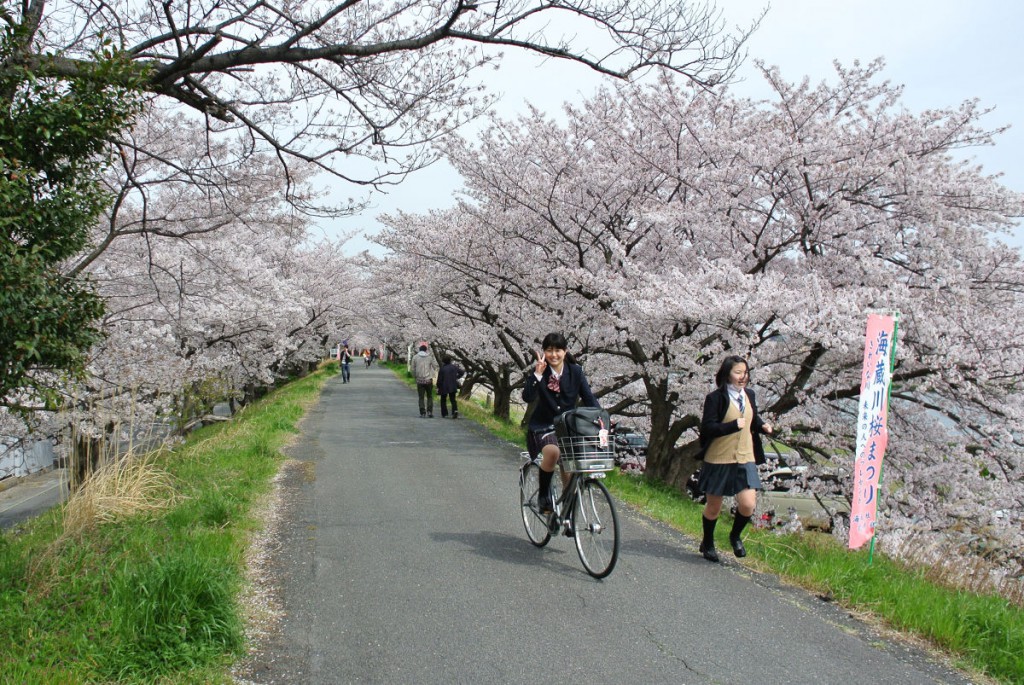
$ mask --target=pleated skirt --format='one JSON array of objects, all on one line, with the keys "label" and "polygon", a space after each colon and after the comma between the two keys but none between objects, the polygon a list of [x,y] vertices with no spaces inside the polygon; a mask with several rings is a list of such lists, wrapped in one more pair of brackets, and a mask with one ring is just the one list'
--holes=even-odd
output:
[{"label": "pleated skirt", "polygon": [[742,464],[733,463],[723,464],[714,464],[704,462],[698,477],[698,486],[704,494],[719,496],[732,496],[746,489],[752,489],[759,490],[763,489],[755,463],[751,462]]}]

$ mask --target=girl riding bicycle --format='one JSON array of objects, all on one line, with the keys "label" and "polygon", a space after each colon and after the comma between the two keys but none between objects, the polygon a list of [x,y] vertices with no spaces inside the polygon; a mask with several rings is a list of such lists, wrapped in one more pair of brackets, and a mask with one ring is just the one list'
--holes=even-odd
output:
[{"label": "girl riding bicycle", "polygon": [[550,486],[553,472],[560,456],[560,452],[554,426],[555,418],[562,413],[577,406],[581,399],[584,406],[600,408],[599,404],[591,390],[581,366],[577,364],[567,352],[567,341],[561,333],[549,333],[542,341],[542,352],[536,352],[537,359],[533,372],[527,374],[522,395],[523,400],[528,403],[536,402],[528,424],[527,435],[527,447],[532,458],[541,455],[538,504],[543,513],[552,510]]}]

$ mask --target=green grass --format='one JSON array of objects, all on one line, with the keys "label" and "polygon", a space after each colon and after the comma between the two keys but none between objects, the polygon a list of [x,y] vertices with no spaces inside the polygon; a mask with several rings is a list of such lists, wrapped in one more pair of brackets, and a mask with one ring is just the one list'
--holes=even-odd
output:
[{"label": "green grass", "polygon": [[251,533],[262,526],[249,512],[267,491],[282,462],[281,448],[298,433],[296,424],[337,366],[329,364],[310,376],[284,386],[244,410],[231,422],[204,428],[192,434],[182,447],[157,458],[155,464],[171,474],[175,487],[173,505],[158,513],[126,517],[99,525],[78,536],[63,535],[60,511],[55,509],[19,530],[0,535],[0,675],[0,683],[229,683],[228,668],[244,650],[243,620],[238,598],[244,585],[245,553]]}]

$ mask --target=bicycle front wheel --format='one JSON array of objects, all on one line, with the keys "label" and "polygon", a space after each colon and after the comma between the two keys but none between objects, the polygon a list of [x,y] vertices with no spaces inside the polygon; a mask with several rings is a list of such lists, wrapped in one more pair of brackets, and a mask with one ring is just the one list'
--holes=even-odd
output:
[{"label": "bicycle front wheel", "polygon": [[520,496],[522,517],[528,538],[536,547],[543,547],[550,540],[549,515],[542,515],[538,507],[539,477],[539,466],[535,463],[528,463],[522,468],[520,476]]},{"label": "bicycle front wheel", "polygon": [[589,574],[596,578],[603,578],[610,574],[616,563],[619,551],[619,529],[616,511],[611,497],[604,484],[594,479],[588,479],[581,484],[579,494],[573,508],[572,519],[576,547],[582,563]]}]

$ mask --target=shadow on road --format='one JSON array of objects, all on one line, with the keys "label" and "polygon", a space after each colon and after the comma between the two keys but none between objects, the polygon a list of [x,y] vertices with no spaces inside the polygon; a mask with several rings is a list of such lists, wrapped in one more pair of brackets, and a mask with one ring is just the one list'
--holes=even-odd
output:
[{"label": "shadow on road", "polygon": [[431,533],[431,539],[440,543],[455,542],[477,555],[499,561],[511,563],[535,569],[539,568],[575,576],[581,573],[587,575],[580,564],[572,540],[565,538],[558,540],[553,538],[545,548],[537,548],[524,538],[490,531],[481,531],[477,533],[461,533],[441,532]]}]

